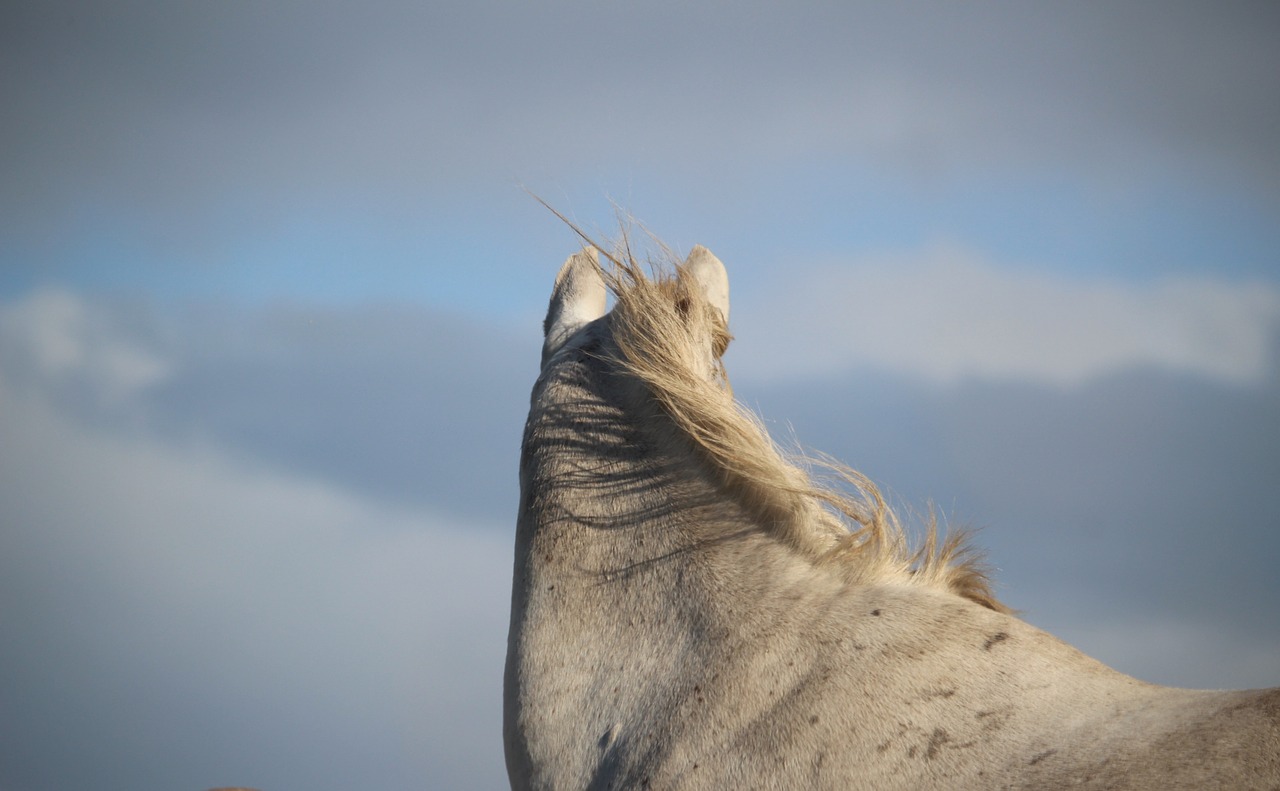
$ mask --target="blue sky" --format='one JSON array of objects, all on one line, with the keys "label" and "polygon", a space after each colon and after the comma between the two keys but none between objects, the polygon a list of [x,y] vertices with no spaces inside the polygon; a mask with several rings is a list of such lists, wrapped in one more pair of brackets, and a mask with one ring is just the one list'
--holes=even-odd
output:
[{"label": "blue sky", "polygon": [[[685,225],[720,198],[720,186],[682,183],[681,179],[631,176],[575,185],[523,183],[498,177],[471,193],[463,192],[444,205],[417,198],[397,206],[337,195],[323,201],[305,194],[263,210],[215,205],[196,227],[176,232],[137,206],[87,205],[68,210],[57,235],[35,238],[13,228],[5,288],[11,293],[45,285],[64,285],[98,291],[153,294],[164,299],[192,298],[216,291],[230,298],[253,300],[304,298],[329,302],[367,301],[402,296],[498,315],[528,300],[534,277],[525,276],[520,236],[548,223],[547,214],[522,191],[525,186],[604,234],[614,231],[613,200],[650,225]],[[1017,267],[1148,280],[1164,275],[1202,272],[1230,279],[1277,278],[1275,251],[1280,239],[1265,195],[1185,182],[1143,183],[1113,190],[1056,172],[920,184],[871,166],[847,166],[832,172],[803,162],[787,173],[765,173],[747,194],[730,196],[730,208],[712,211],[711,233],[743,248],[756,268],[784,249],[828,255],[849,250],[904,250],[942,241],[961,241]],[[651,205],[655,220],[640,214],[639,205]],[[668,201],[661,197],[667,189],[680,194]]]},{"label": "blue sky", "polygon": [[613,234],[618,206],[679,251],[707,244],[730,268],[736,339],[727,359],[737,392],[777,434],[852,462],[913,508],[935,501],[953,522],[980,527],[1004,597],[1030,619],[1122,670],[1161,683],[1206,687],[1274,685],[1280,679],[1275,482],[1280,474],[1280,80],[1280,13],[1247,4],[1096,5],[552,3],[548,5],[376,3],[176,6],[138,2],[91,10],[60,3],[10,4],[0,14],[0,168],[0,622],[10,638],[0,647],[2,791],[71,787],[496,787],[504,782],[499,724],[519,440],[550,283],[576,238],[524,191],[535,192],[593,233]]}]

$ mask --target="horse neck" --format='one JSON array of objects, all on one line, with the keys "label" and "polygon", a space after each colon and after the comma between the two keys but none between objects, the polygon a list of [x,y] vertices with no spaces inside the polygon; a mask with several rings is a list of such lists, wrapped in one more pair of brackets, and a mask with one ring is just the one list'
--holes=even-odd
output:
[{"label": "horse neck", "polygon": [[573,568],[558,568],[560,575],[571,579],[575,574],[601,581],[646,569],[653,571],[659,558],[678,565],[680,557],[702,539],[687,528],[714,519],[725,520],[723,496],[683,439],[652,403],[632,392],[608,392],[602,377],[584,377],[582,369],[570,366],[537,390],[525,434],[521,468],[521,510],[517,541],[540,551],[532,560],[556,571],[555,554],[572,553]]},{"label": "horse neck", "polygon": [[[608,391],[609,382],[570,365],[537,385],[524,438],[521,466],[521,510],[518,522],[506,683],[506,725],[510,766],[537,767],[557,756],[583,754],[582,733],[598,738],[617,722],[663,698],[697,648],[705,594],[698,589],[704,577],[690,567],[705,561],[705,535],[693,528],[718,520],[732,525],[731,511],[704,470],[668,433],[670,426],[645,400]],[[588,784],[584,764],[556,782],[561,785],[582,787]],[[629,679],[625,686],[616,684],[619,674]]]}]

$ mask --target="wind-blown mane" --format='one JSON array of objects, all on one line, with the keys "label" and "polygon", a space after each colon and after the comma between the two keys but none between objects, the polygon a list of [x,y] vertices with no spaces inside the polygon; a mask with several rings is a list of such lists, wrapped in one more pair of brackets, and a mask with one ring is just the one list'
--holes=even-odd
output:
[{"label": "wind-blown mane", "polygon": [[[853,583],[897,581],[945,588],[996,611],[1009,612],[995,597],[979,554],[969,545],[965,532],[950,532],[940,540],[937,519],[930,515],[920,547],[911,549],[902,524],[875,484],[860,473],[828,457],[782,452],[757,417],[734,399],[720,358],[731,340],[725,319],[690,275],[669,253],[650,263],[651,277],[637,261],[625,233],[612,253],[582,236],[612,264],[601,271],[616,301],[611,317],[611,329],[619,354],[616,363],[642,382],[727,491],[751,512],[762,527],[815,564],[836,568]],[[717,360],[717,376],[710,379],[700,371],[699,354],[708,340]]]}]

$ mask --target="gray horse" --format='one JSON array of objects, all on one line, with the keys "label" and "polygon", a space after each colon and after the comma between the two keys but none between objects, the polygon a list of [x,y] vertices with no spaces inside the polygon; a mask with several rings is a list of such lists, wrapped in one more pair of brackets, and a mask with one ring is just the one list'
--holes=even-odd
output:
[{"label": "gray horse", "polygon": [[[921,548],[909,551],[897,520],[870,481],[832,461],[789,457],[777,449],[757,420],[734,401],[720,357],[728,344],[728,279],[721,262],[700,246],[684,261],[648,277],[624,247],[604,269],[593,247],[569,258],[557,277],[545,325],[542,365],[525,430],[504,701],[505,760],[514,789],[1280,789],[1280,691],[1208,692],[1161,688],[1122,675],[1011,615],[992,595],[987,577],[962,538],[939,540],[932,526]],[[607,290],[615,295],[615,307],[606,314]]]}]

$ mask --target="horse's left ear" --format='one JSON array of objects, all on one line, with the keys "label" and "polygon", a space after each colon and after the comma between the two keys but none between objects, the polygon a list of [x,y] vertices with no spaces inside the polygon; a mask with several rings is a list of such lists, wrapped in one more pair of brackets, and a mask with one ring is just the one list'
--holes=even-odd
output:
[{"label": "horse's left ear", "polygon": [[597,251],[593,248],[587,248],[568,258],[558,273],[544,325],[543,365],[580,328],[604,315],[606,304],[606,288],[601,275]]},{"label": "horse's left ear", "polygon": [[690,252],[684,264],[686,270],[700,287],[709,303],[720,311],[727,325],[729,317],[729,285],[727,272],[722,262],[705,247],[697,245]]}]

